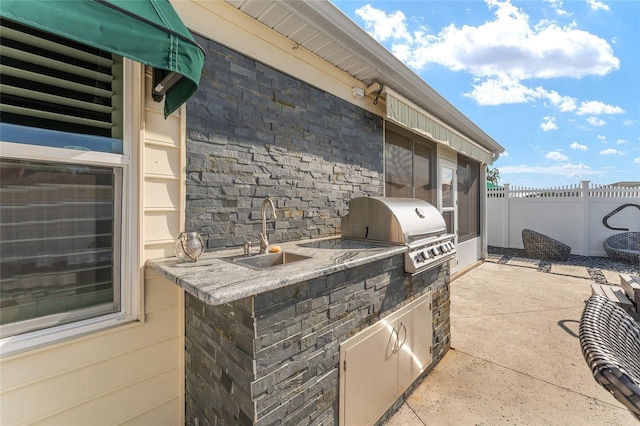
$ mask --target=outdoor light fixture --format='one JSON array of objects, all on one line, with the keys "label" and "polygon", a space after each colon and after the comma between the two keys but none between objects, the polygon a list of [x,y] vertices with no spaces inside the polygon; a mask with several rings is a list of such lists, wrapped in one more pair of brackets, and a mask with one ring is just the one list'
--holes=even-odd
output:
[{"label": "outdoor light fixture", "polygon": [[379,82],[374,82],[369,86],[365,89],[358,87],[352,87],[352,93],[355,98],[361,99],[367,96],[373,96],[371,95],[379,96],[382,90],[382,86]]}]

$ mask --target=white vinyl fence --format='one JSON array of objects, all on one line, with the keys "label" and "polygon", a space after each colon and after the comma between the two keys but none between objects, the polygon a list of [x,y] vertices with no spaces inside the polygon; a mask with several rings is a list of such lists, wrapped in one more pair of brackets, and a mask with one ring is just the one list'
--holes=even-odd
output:
[{"label": "white vinyl fence", "polygon": [[573,254],[589,256],[606,256],[603,246],[605,239],[612,235],[627,231],[608,229],[603,223],[603,217],[626,204],[632,204],[611,215],[607,222],[610,227],[628,229],[628,231],[640,231],[640,187],[595,186],[584,180],[580,184],[567,187],[542,189],[512,188],[506,183],[503,188],[488,189],[487,209],[488,221],[488,245],[506,248],[523,248],[521,232],[526,228],[539,232],[570,246]]}]

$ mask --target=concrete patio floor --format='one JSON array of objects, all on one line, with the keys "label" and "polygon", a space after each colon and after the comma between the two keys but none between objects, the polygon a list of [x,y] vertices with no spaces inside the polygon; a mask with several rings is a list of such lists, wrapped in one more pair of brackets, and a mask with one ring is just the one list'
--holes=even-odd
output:
[{"label": "concrete patio floor", "polygon": [[[491,425],[638,425],[631,414],[594,380],[582,355],[577,333],[584,302],[591,294],[591,281],[584,267],[561,265],[549,272],[539,272],[535,260],[514,258],[505,264],[495,263],[490,259],[451,283],[451,320],[452,348],[386,425],[392,426]],[[617,273],[603,271],[608,281],[617,279]]]}]

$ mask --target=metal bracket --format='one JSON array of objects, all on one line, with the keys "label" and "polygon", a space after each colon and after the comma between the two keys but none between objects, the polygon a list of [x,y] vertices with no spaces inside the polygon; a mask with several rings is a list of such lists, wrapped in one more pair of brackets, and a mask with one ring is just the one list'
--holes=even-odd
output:
[{"label": "metal bracket", "polygon": [[154,68],[152,72],[153,79],[152,86],[152,97],[155,102],[161,102],[169,89],[175,85],[183,76],[174,72],[167,72],[166,70]]}]

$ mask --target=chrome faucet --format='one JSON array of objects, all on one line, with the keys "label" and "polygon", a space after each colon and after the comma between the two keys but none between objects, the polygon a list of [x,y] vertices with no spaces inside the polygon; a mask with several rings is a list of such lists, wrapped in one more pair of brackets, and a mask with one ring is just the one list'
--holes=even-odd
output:
[{"label": "chrome faucet", "polygon": [[269,195],[262,203],[261,210],[262,230],[259,235],[260,239],[260,249],[259,254],[265,254],[269,243],[267,236],[266,225],[266,220],[267,206],[270,204],[273,219],[277,218],[274,204]]}]

